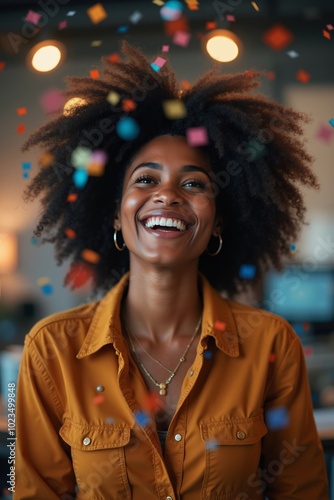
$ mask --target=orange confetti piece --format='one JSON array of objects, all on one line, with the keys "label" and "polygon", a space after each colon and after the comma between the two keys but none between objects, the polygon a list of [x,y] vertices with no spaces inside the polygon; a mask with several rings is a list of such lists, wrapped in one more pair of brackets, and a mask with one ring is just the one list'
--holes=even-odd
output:
[{"label": "orange confetti piece", "polygon": [[181,31],[190,32],[189,25],[189,24],[186,18],[181,16],[178,20],[172,21],[165,21],[164,24],[164,30],[166,35],[169,36],[173,36],[176,32]]},{"label": "orange confetti piece", "polygon": [[264,33],[263,37],[263,41],[269,46],[273,49],[278,51],[283,49],[290,44],[293,39],[293,34],[283,25],[277,24]]},{"label": "orange confetti piece", "polygon": [[226,323],[219,321],[215,321],[214,326],[217,329],[223,331],[226,329]]},{"label": "orange confetti piece", "polygon": [[68,203],[69,202],[73,202],[77,200],[78,196],[78,194],[76,193],[70,193],[67,198]]},{"label": "orange confetti piece", "polygon": [[17,127],[17,133],[20,134],[24,132],[25,132],[26,128],[25,124],[19,124]]},{"label": "orange confetti piece", "polygon": [[259,11],[260,10],[257,4],[255,3],[257,2],[251,2],[251,4],[256,11]]},{"label": "orange confetti piece", "polygon": [[5,62],[4,61],[0,61],[0,71],[3,70],[4,70],[5,66]]},{"label": "orange confetti piece", "polygon": [[180,81],[182,89],[186,90],[190,88],[191,87],[191,83],[189,81],[185,80],[181,80],[181,83]]},{"label": "orange confetti piece", "polygon": [[100,163],[90,163],[87,169],[88,175],[93,176],[102,176],[104,173],[105,169],[105,165],[101,165]]},{"label": "orange confetti piece", "polygon": [[121,59],[119,54],[117,53],[114,53],[110,54],[107,58],[108,62],[115,63],[120,61],[120,59]]},{"label": "orange confetti piece", "polygon": [[97,3],[88,9],[87,8],[87,13],[93,23],[95,24],[99,23],[105,19],[108,15],[103,6],[101,3]]},{"label": "orange confetti piece", "polygon": [[311,75],[307,72],[301,69],[301,70],[298,71],[296,75],[296,79],[301,82],[301,83],[306,84],[310,81]]},{"label": "orange confetti piece", "polygon": [[150,393],[145,396],[141,402],[141,408],[145,411],[151,413],[158,410],[162,408],[163,404],[160,396],[156,393]]},{"label": "orange confetti piece", "polygon": [[323,36],[328,39],[330,40],[331,38],[331,36],[329,32],[325,30],[323,30]]},{"label": "orange confetti piece", "polygon": [[52,154],[47,152],[39,159],[39,161],[40,165],[45,168],[46,167],[50,166],[52,163],[54,158]]},{"label": "orange confetti piece", "polygon": [[17,108],[17,113],[19,116],[27,114],[27,109],[24,107],[20,107],[22,108]]},{"label": "orange confetti piece", "polygon": [[87,264],[83,263],[75,263],[71,265],[71,266],[65,278],[66,282],[70,285],[73,290],[80,288],[89,283],[89,281],[94,280],[95,276],[93,270]]},{"label": "orange confetti piece", "polygon": [[207,22],[206,25],[206,29],[208,30],[212,30],[217,28],[217,23],[213,21],[209,22]]},{"label": "orange confetti piece", "polygon": [[137,105],[133,99],[124,99],[122,103],[122,107],[124,111],[133,111],[137,106]]},{"label": "orange confetti piece", "polygon": [[81,257],[88,262],[95,264],[99,262],[100,261],[100,257],[98,253],[90,249],[84,249],[81,253]]},{"label": "orange confetti piece", "polygon": [[105,399],[103,395],[99,394],[101,395],[95,395],[93,398],[93,403],[98,405],[104,403]]},{"label": "orange confetti piece", "polygon": [[276,73],[273,71],[269,71],[267,74],[267,78],[270,80],[274,80],[276,77]]},{"label": "orange confetti piece", "polygon": [[73,229],[69,228],[68,227],[65,231],[66,236],[70,239],[75,239],[76,237],[76,233]]},{"label": "orange confetti piece", "polygon": [[90,70],[90,75],[92,79],[98,79],[100,75],[99,74],[99,70],[95,69],[96,70]]}]

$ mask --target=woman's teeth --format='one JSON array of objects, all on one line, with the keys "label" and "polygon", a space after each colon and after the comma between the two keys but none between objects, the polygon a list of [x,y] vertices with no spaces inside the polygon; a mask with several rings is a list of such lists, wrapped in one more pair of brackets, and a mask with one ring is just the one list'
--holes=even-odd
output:
[{"label": "woman's teeth", "polygon": [[176,219],[160,217],[152,217],[146,220],[145,221],[145,226],[151,228],[158,226],[159,227],[171,227],[175,228],[180,231],[185,231],[186,229],[186,225],[183,221]]}]

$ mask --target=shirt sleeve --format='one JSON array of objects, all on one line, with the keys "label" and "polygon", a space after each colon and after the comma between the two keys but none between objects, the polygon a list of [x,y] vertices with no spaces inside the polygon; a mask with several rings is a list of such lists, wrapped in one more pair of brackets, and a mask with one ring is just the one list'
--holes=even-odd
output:
[{"label": "shirt sleeve", "polygon": [[278,365],[275,370],[265,407],[265,418],[269,433],[264,437],[263,448],[264,463],[260,473],[262,477],[261,483],[269,500],[328,500],[329,496],[324,456],[322,447],[315,424],[307,371],[302,347],[299,338],[295,337],[284,355],[277,361]]},{"label": "shirt sleeve", "polygon": [[62,410],[55,386],[47,370],[47,366],[39,356],[35,349],[32,341],[28,338],[25,345],[18,379],[17,402],[17,442],[16,465],[16,484],[14,496],[14,500],[43,500],[71,500],[75,498],[75,479],[70,454],[70,448],[60,439],[59,430],[62,424],[61,420]]}]

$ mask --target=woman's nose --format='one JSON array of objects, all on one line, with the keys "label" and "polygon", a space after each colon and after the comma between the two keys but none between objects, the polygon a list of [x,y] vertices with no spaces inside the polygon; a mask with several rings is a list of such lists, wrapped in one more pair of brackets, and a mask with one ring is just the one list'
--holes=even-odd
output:
[{"label": "woman's nose", "polygon": [[158,189],[154,195],[153,200],[156,203],[162,203],[166,205],[178,204],[182,204],[183,202],[183,198],[181,194],[179,189],[175,186],[169,184],[167,185],[160,185]]}]

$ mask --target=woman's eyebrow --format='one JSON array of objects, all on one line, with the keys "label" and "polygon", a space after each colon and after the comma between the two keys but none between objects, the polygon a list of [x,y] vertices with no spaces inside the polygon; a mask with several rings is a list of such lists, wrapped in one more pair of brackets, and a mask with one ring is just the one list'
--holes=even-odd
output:
[{"label": "woman's eyebrow", "polygon": [[[131,175],[138,169],[143,167],[150,168],[157,170],[163,170],[163,165],[159,163],[153,162],[143,162],[136,166],[133,171]],[[181,172],[190,172],[194,171],[201,172],[205,174],[210,178],[209,173],[205,168],[194,165],[185,165],[181,167]]]}]

